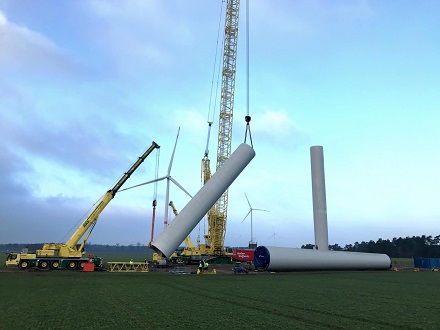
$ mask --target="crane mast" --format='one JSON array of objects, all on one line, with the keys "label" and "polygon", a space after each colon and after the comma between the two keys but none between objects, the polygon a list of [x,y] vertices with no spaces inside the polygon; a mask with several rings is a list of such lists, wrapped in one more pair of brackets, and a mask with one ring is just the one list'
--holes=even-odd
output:
[{"label": "crane mast", "polygon": [[[239,10],[240,0],[227,0],[224,36],[221,96],[218,139],[217,156],[216,170],[220,168],[229,157],[231,153],[232,127],[234,102],[236,67],[237,46],[238,34]],[[226,190],[208,214],[208,234],[207,240],[210,244],[212,253],[216,255],[220,255],[224,253],[224,242],[226,230],[227,211],[228,201],[228,190]]]}]

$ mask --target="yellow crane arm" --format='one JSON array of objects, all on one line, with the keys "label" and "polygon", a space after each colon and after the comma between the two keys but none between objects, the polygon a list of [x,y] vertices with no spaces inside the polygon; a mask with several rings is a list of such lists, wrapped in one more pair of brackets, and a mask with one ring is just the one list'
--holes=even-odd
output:
[{"label": "yellow crane arm", "polygon": [[[113,188],[108,191],[104,195],[84,221],[66,243],[65,245],[69,248],[74,249],[79,240],[81,239],[89,228],[97,222],[99,216],[118,191],[131,175],[140,165],[153,150],[160,147],[157,143],[153,141],[151,146],[143,153],[130,168],[121,178],[115,185]],[[83,247],[87,240],[89,236],[88,234],[86,238],[80,247]]]},{"label": "yellow crane arm", "polygon": [[[231,152],[232,130],[234,99],[238,32],[239,12],[240,0],[227,0],[224,37],[223,63],[222,74],[221,100],[220,109],[216,171],[218,170],[229,157]],[[208,216],[209,237],[212,245],[211,248],[214,254],[219,255],[223,254],[226,228],[228,201],[228,190],[226,190],[220,198]]]}]

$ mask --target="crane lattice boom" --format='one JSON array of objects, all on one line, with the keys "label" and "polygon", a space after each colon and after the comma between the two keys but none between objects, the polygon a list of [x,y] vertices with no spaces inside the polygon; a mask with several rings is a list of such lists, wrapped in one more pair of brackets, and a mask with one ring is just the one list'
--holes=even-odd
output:
[{"label": "crane lattice boom", "polygon": [[[240,0],[227,0],[224,39],[222,78],[220,113],[218,139],[217,160],[216,169],[220,168],[229,157],[231,153],[232,127],[233,117],[236,68],[237,47]],[[223,253],[226,228],[228,197],[228,189],[220,198],[211,212],[211,216],[208,215],[209,233],[213,253],[218,255]]]}]

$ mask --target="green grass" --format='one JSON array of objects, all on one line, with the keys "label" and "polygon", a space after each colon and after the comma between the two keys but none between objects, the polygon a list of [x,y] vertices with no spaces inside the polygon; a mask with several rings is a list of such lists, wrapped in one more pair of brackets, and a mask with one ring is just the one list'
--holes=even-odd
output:
[{"label": "green grass", "polygon": [[79,329],[98,328],[103,329],[130,328],[153,329],[229,329],[252,328],[293,329],[385,329],[438,328],[440,317],[437,311],[437,298],[439,291],[440,272],[396,272],[388,271],[366,272],[302,272],[294,273],[247,275],[174,275],[166,273],[110,273],[106,272],[86,273],[64,271],[34,272],[0,272],[0,327],[6,329]]}]

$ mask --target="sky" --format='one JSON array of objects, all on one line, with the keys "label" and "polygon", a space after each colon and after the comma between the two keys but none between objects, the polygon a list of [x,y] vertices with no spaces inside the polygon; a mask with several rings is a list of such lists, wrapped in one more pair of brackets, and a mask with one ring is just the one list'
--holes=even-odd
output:
[{"label": "sky", "polygon": [[[440,160],[440,91],[440,2],[433,0],[420,1],[342,0],[253,0],[249,4],[249,113],[252,118],[250,125],[256,156],[230,187],[225,246],[246,246],[251,239],[251,226],[246,195],[252,206],[269,212],[254,211],[252,220],[253,241],[260,245],[295,247],[314,243],[310,158],[310,146],[321,145],[324,151],[329,243],[342,245],[364,241],[401,237],[439,234]],[[216,161],[220,99],[216,92],[219,55],[215,51],[223,39],[224,5],[221,0],[169,1],[150,0],[112,1],[0,0],[0,190],[0,243],[65,242],[101,197],[155,140],[161,147],[159,152],[153,152],[125,184],[124,188],[155,179],[157,158],[159,177],[166,175],[178,129],[180,134],[170,175],[194,196],[201,187],[201,162],[206,147],[209,117],[215,118],[209,145],[212,168]],[[147,244],[150,240],[154,184],[119,192],[102,213],[89,241],[93,244]],[[242,1],[240,10],[232,149],[244,142],[246,123],[246,2]],[[157,186],[156,238],[163,229],[166,183],[162,180]],[[191,199],[171,183],[170,196],[179,211]],[[208,229],[204,220],[191,233],[193,242]]]}]

